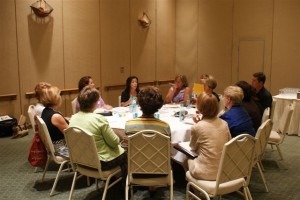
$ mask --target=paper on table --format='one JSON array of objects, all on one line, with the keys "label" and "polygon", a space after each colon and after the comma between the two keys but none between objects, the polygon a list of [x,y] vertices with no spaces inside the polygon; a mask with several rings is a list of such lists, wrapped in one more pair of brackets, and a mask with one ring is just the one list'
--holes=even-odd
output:
[{"label": "paper on table", "polygon": [[202,93],[204,90],[204,85],[199,83],[194,83],[193,92],[194,93],[198,95]]}]

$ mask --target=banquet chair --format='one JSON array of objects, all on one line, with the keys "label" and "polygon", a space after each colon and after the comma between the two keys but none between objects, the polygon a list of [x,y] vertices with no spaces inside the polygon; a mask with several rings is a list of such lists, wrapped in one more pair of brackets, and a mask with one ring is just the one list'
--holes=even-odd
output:
[{"label": "banquet chair", "polygon": [[33,130],[35,126],[35,122],[34,117],[36,114],[35,109],[35,105],[29,105],[28,109],[27,113],[28,112],[29,119],[32,127]]},{"label": "banquet chair", "polygon": [[118,106],[121,107],[121,96],[118,96]]},{"label": "banquet chair", "polygon": [[275,145],[279,154],[280,158],[280,160],[283,160],[282,152],[281,151],[279,145],[283,143],[284,141],[285,135],[287,134],[289,125],[290,123],[291,116],[294,109],[292,104],[288,104],[290,105],[286,105],[283,112],[278,121],[277,127],[279,127],[275,130],[272,130],[269,138],[268,142],[271,146]]},{"label": "banquet chair", "polygon": [[47,127],[44,121],[41,117],[37,116],[37,121],[39,132],[40,137],[47,151],[47,161],[46,165],[44,169],[43,175],[41,181],[43,182],[51,159],[53,161],[60,166],[56,176],[55,180],[50,193],[50,196],[54,195],[53,194],[60,176],[61,172],[68,171],[70,171],[69,165],[68,168],[64,169],[64,166],[69,164],[70,159],[62,156],[56,155],[55,156],[55,152],[53,144]]},{"label": "banquet chair", "polygon": [[224,145],[218,171],[216,180],[200,180],[193,177],[189,171],[186,172],[186,178],[188,182],[192,182],[202,189],[206,191],[211,197],[220,197],[225,194],[231,193],[236,191],[239,192],[239,189],[243,188],[243,192],[245,200],[250,200],[252,199],[250,191],[248,187],[248,181],[247,181],[250,177],[252,169],[253,158],[255,151],[255,145],[256,139],[248,134],[242,134],[233,138]]},{"label": "banquet chair", "polygon": [[[266,121],[262,123],[260,127],[258,129],[255,137],[256,139],[255,148],[255,152],[253,164],[253,167],[257,167],[264,185],[265,189],[266,192],[270,192],[269,191],[264,174],[263,173],[262,159],[267,145],[271,130],[272,126],[272,123],[270,119],[267,119]],[[248,184],[250,180],[251,179],[248,179]]]},{"label": "banquet chair", "polygon": [[[73,198],[72,197],[74,190],[78,173],[85,176],[103,180],[105,184],[103,192],[102,200],[106,199],[107,190],[113,186],[120,181],[121,181],[122,177],[119,177],[111,183],[110,182],[111,178],[117,175],[121,174],[121,167],[116,167],[112,169],[103,171],[101,168],[101,164],[98,156],[95,142],[94,138],[92,134],[88,133],[82,129],[77,127],[70,127],[64,130],[65,137],[69,151],[70,158],[73,168],[75,172],[73,180],[69,197],[69,200]],[[98,190],[98,180],[96,184]]]},{"label": "banquet chair", "polygon": [[272,120],[274,119],[272,117],[274,116],[275,106],[276,108],[277,99],[273,98],[272,105],[270,111],[270,115]]},{"label": "banquet chair", "polygon": [[126,195],[126,200],[128,199],[129,186],[131,193],[131,198],[135,197],[134,196],[133,191],[133,186],[157,186],[155,187],[169,186],[170,190],[170,199],[173,200],[173,176],[171,166],[171,162],[170,155],[171,157],[170,146],[170,137],[163,134],[159,132],[152,130],[144,130],[136,133],[132,135],[128,136],[128,173],[126,183],[126,190],[125,188]]},{"label": "banquet chair", "polygon": [[[36,122],[35,124],[34,116],[36,115],[35,106],[36,105],[29,105],[28,109],[27,113],[28,111],[28,114],[31,126],[34,132],[35,132],[35,128]],[[35,172],[34,170],[35,174],[38,170],[38,167],[35,167]]]},{"label": "banquet chair", "polygon": [[72,110],[73,114],[76,114],[76,108],[77,100],[77,96],[75,99],[71,101]]},{"label": "banquet chair", "polygon": [[[186,200],[190,200],[190,196],[192,196],[192,199],[202,200],[204,199],[199,197],[199,196],[203,196],[205,199],[206,200],[210,200],[210,198],[207,192],[201,188],[196,185],[196,184],[192,182],[188,182],[186,188]],[[192,188],[199,192],[200,194],[195,194],[191,191],[191,187]],[[200,195],[198,196],[196,195]]]},{"label": "banquet chair", "polygon": [[270,118],[270,109],[268,106],[264,111],[262,117],[261,124],[262,124],[267,120]]}]

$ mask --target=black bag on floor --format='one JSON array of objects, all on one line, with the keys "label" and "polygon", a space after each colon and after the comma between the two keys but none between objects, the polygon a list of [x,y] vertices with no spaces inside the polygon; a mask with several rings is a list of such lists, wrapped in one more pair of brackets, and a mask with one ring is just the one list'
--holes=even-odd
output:
[{"label": "black bag on floor", "polygon": [[0,137],[5,137],[12,136],[13,134],[13,127],[17,125],[18,123],[17,124],[17,119],[13,117],[9,116],[5,115],[7,116],[0,116]]}]

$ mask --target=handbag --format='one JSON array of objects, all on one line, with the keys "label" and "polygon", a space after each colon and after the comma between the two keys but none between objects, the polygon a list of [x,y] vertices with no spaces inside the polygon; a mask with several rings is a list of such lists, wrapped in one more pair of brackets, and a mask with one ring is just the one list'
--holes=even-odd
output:
[{"label": "handbag", "polygon": [[[43,167],[46,165],[47,161],[47,152],[45,147],[39,135],[38,125],[36,123],[35,125],[35,134],[32,141],[32,144],[29,150],[28,160],[31,165],[37,167],[37,166],[42,167]],[[36,121],[36,116],[34,118]]]},{"label": "handbag", "polygon": [[14,135],[13,134],[13,127],[17,125],[17,119],[11,116],[6,115],[4,116],[0,116],[0,137],[5,137]]}]

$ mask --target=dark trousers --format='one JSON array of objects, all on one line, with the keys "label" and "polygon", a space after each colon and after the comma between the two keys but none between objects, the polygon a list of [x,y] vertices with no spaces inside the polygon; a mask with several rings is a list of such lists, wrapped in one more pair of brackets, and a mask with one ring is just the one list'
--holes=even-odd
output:
[{"label": "dark trousers", "polygon": [[105,171],[106,170],[112,169],[118,166],[120,166],[121,170],[121,174],[123,179],[124,186],[126,182],[127,172],[128,168],[127,167],[127,153],[125,152],[116,158],[112,160],[107,162],[101,161],[100,160],[101,165],[101,169]]}]

